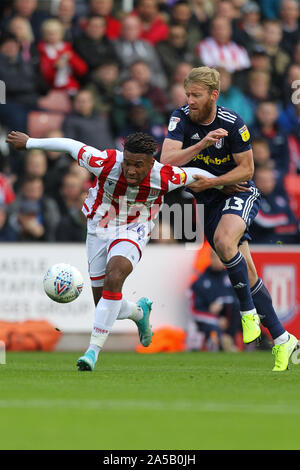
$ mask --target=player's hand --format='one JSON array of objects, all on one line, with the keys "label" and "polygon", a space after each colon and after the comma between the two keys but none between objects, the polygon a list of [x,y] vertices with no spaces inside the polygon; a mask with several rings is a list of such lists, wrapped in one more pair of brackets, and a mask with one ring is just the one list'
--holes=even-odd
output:
[{"label": "player's hand", "polygon": [[17,131],[13,131],[9,133],[6,139],[6,142],[12,144],[14,148],[19,149],[25,149],[26,147],[27,139],[28,141],[29,137],[27,134],[20,132]]},{"label": "player's hand", "polygon": [[209,132],[198,144],[196,144],[199,148],[199,150],[202,150],[214,144],[220,139],[225,137],[228,136],[228,131],[222,128],[220,128]]},{"label": "player's hand", "polygon": [[247,191],[251,191],[251,188],[249,187],[244,186],[249,183],[245,182],[242,182],[244,183],[240,183],[231,185],[224,186],[221,191],[227,195],[233,195],[233,194]]},{"label": "player's hand", "polygon": [[193,177],[196,181],[187,186],[187,187],[191,189],[195,192],[199,192],[204,191],[211,188],[215,187],[214,181],[214,178],[208,178],[204,176],[200,175],[193,175]]}]

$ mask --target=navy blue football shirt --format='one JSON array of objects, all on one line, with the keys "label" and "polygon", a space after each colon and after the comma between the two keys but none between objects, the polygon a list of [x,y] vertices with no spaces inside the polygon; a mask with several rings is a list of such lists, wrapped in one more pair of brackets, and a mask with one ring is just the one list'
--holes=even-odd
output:
[{"label": "navy blue football shirt", "polygon": [[[206,136],[211,131],[222,128],[228,131],[228,136],[219,140],[219,141],[196,154],[185,166],[202,168],[217,176],[223,175],[236,167],[236,164],[233,158],[233,154],[244,152],[251,149],[250,136],[248,129],[244,121],[238,114],[231,110],[223,107],[217,106],[215,119],[209,124],[205,125],[192,122],[189,116],[189,104],[175,110],[171,116],[166,137],[183,143],[183,149],[194,145]],[[217,197],[224,197],[225,195],[219,191],[214,189],[210,189],[198,194],[197,198],[204,200],[207,202]]]}]

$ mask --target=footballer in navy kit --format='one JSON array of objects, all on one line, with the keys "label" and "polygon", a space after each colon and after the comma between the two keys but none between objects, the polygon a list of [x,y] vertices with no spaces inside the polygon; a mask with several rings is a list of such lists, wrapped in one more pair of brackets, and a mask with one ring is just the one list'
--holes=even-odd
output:
[{"label": "footballer in navy kit", "polygon": [[[269,292],[257,275],[248,244],[249,236],[248,229],[259,209],[260,194],[252,180],[254,165],[249,132],[242,118],[232,110],[218,106],[217,101],[220,89],[220,76],[217,70],[207,67],[199,67],[191,70],[184,82],[188,105],[174,111],[170,119],[167,135],[162,146],[161,162],[179,166],[190,166],[202,168],[217,176],[213,182],[204,176],[194,176],[197,181],[189,186],[195,194],[198,203],[204,203],[204,231],[207,239],[218,255],[226,268],[233,287],[239,300],[244,342],[248,344],[261,336],[260,321],[269,331],[274,341],[273,353],[275,357],[274,371],[282,371],[287,369],[291,354],[298,345],[298,339],[286,331],[276,315]],[[216,185],[223,187],[223,192],[212,188]]]}]

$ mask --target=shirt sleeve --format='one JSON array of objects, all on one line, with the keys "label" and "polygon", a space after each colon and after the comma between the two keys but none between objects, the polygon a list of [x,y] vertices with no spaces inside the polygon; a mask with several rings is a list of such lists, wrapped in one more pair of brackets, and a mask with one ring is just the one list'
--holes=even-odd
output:
[{"label": "shirt sleeve", "polygon": [[231,130],[228,133],[228,137],[230,144],[230,149],[232,154],[241,153],[247,151],[251,149],[250,134],[248,129],[245,123],[241,117],[237,115],[237,118],[233,125]]},{"label": "shirt sleeve", "polygon": [[[208,178],[216,178],[216,176],[203,169],[195,168],[192,167],[184,168],[173,166],[172,165],[172,169],[169,180],[169,192],[179,188],[180,187],[186,186],[194,182],[195,180],[193,177],[195,174],[207,177]],[[221,189],[221,186],[216,186],[217,189]]]},{"label": "shirt sleeve", "polygon": [[68,138],[47,138],[43,139],[29,138],[26,144],[26,149],[37,149],[69,153],[76,161],[77,159],[79,165],[85,168],[97,176],[101,173],[104,162],[108,157],[107,152],[101,151],[93,147],[85,145],[84,143]]},{"label": "shirt sleeve", "polygon": [[167,138],[183,142],[184,140],[184,124],[183,120],[182,115],[179,110],[175,110],[172,114],[169,121],[168,130],[166,137]]}]

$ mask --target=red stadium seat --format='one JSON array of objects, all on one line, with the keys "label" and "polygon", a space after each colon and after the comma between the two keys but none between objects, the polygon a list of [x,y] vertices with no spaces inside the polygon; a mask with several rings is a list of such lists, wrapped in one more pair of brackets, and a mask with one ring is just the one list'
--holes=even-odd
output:
[{"label": "red stadium seat", "polygon": [[297,218],[300,219],[300,175],[286,175],[285,179],[284,180],[284,185],[287,192],[289,196],[292,210],[293,210]]},{"label": "red stadium seat", "polygon": [[28,133],[31,137],[38,138],[44,137],[46,133],[52,130],[60,129],[63,123],[65,116],[63,113],[55,113],[35,111],[31,111],[28,116],[27,125]]},{"label": "red stadium seat", "polygon": [[63,113],[67,114],[71,112],[72,107],[70,98],[66,92],[62,90],[51,90],[47,95],[39,99],[39,107],[47,111],[51,111]]}]

